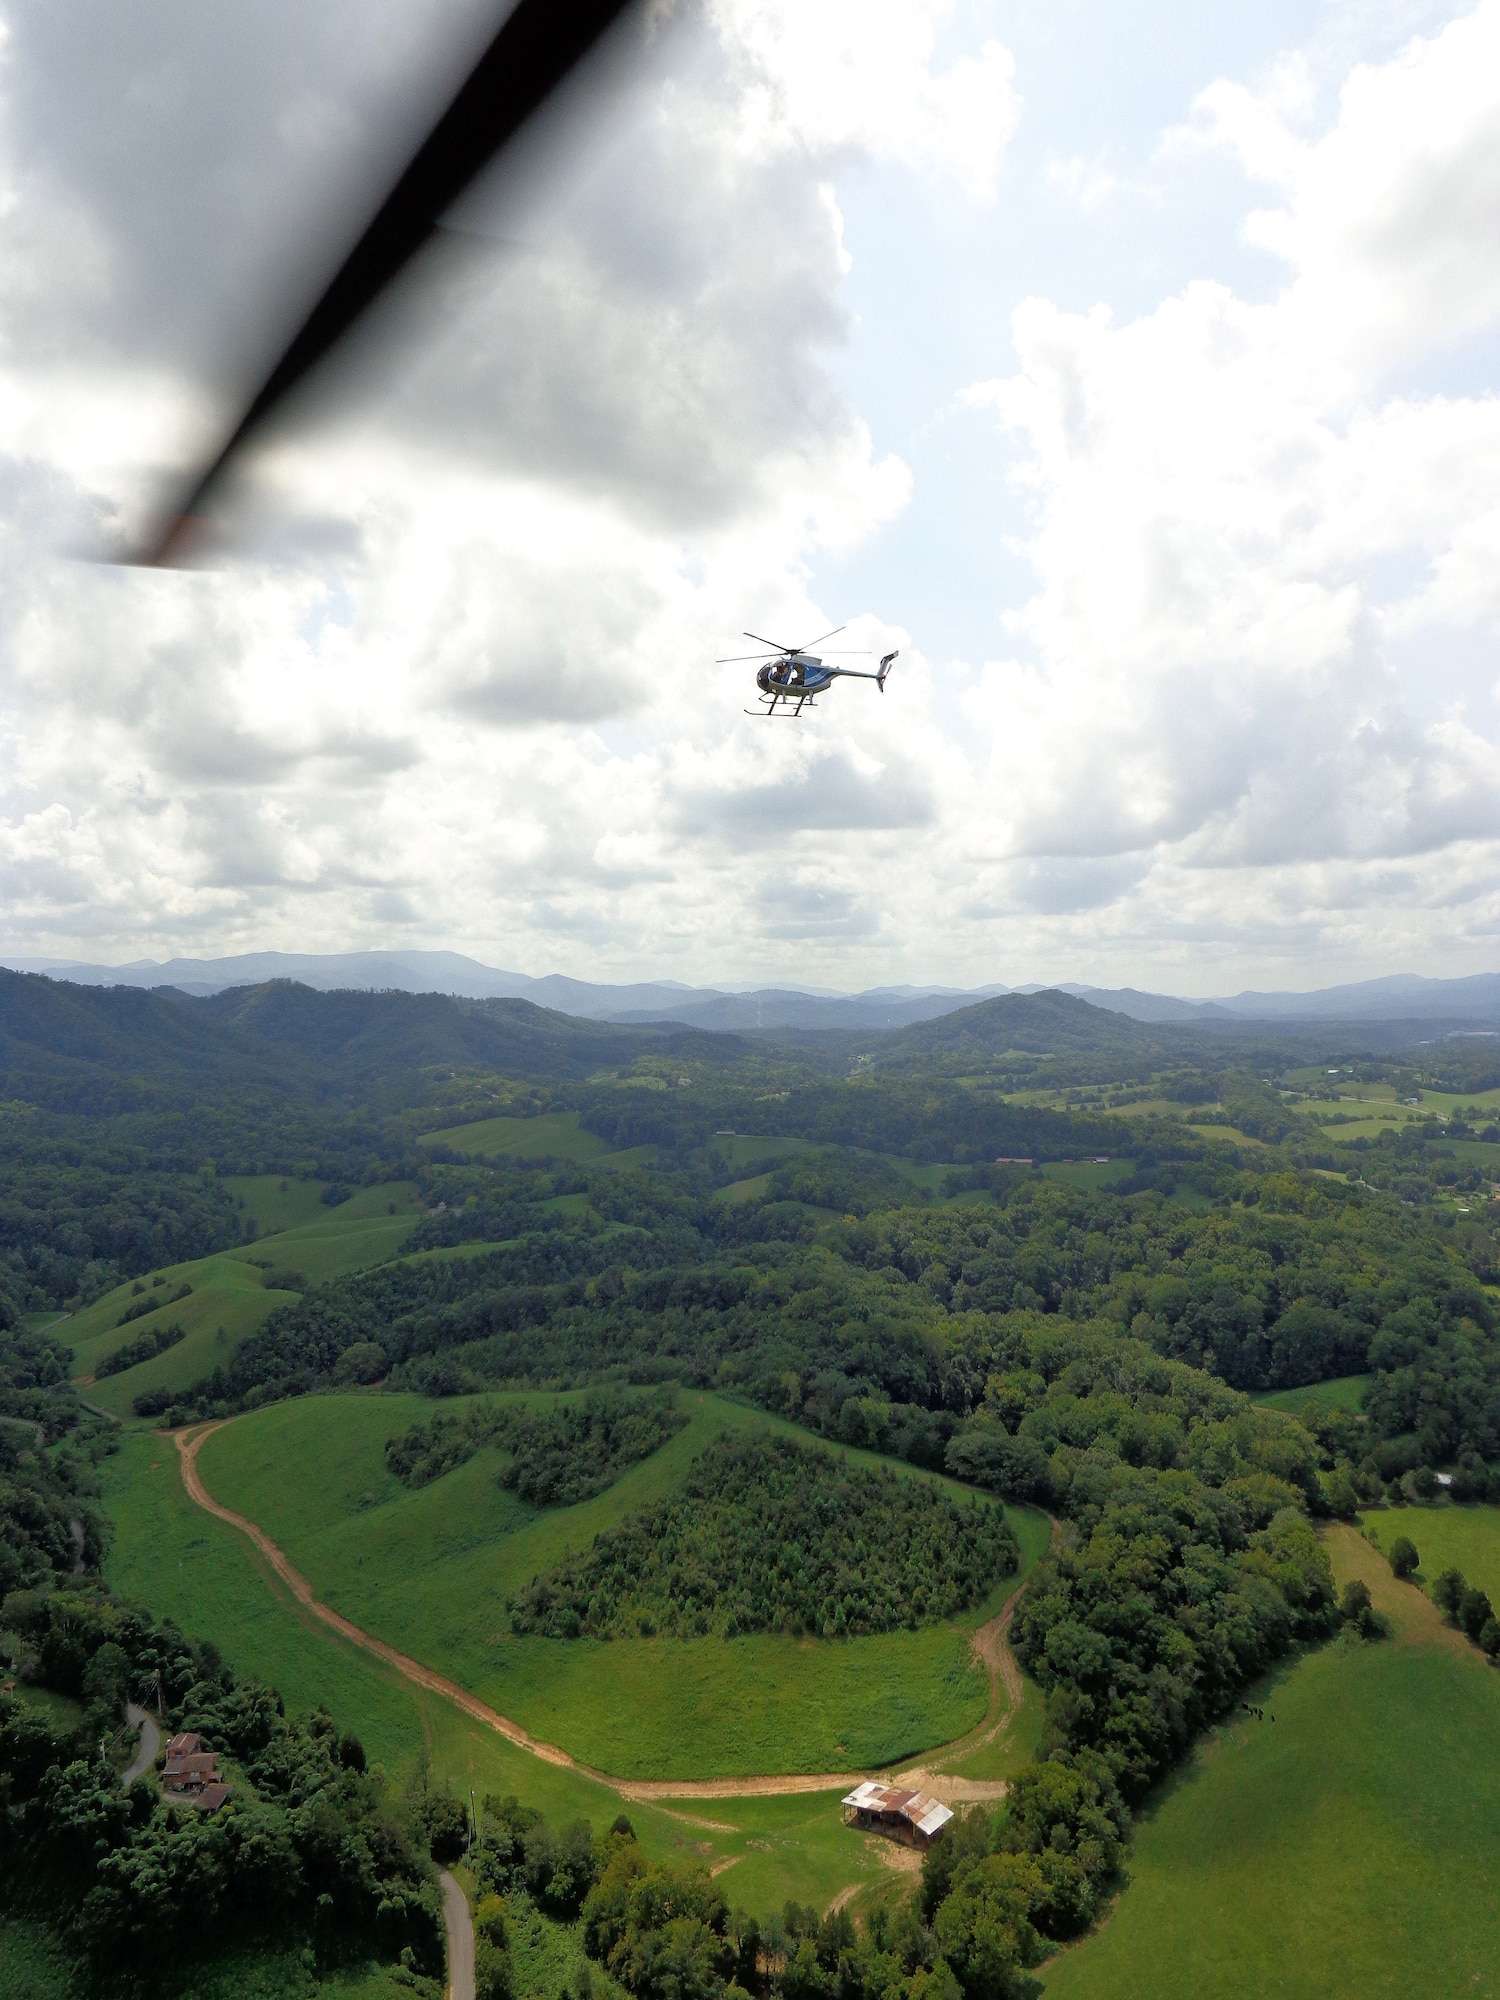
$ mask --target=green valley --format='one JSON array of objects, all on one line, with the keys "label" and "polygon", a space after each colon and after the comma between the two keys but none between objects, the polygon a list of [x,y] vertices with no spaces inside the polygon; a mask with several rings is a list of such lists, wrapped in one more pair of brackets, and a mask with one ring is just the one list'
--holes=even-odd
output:
[{"label": "green valley", "polygon": [[[0,1948],[41,1993],[115,1960],[133,1919],[111,1884],[186,1864],[202,1828],[148,1776],[126,1798],[127,1700],[153,1687],[167,1725],[201,1731],[226,1760],[230,1797],[205,1837],[231,1924],[211,1976],[273,1994],[438,1990],[441,1865],[457,1878],[515,2000],[685,2000],[642,1967],[670,1948],[651,1910],[692,1910],[704,1999],[1017,2000],[1025,1992],[1203,1991],[1228,1964],[1238,1992],[1485,1991],[1472,1940],[1500,1935],[1478,1860],[1494,1837],[1495,1673],[1480,1640],[1500,1591],[1500,1252],[1485,1211],[1490,1083],[1477,1045],[1334,1060],[1319,1031],[1149,1027],[1060,995],[1011,996],[876,1039],[743,1037],[573,1022],[517,1004],[265,992],[131,1005],[141,1100],[123,1109],[100,1087],[120,1046],[107,992],[75,999],[51,1049],[44,991],[11,1017],[0,979],[0,1050],[50,1111],[13,1120],[0,1212],[0,1653],[18,1681],[0,1710],[21,1901],[0,1905]],[[870,1779],[954,1811],[929,1852],[844,1823],[843,1793]],[[49,1839],[85,1809],[113,1829],[71,1907],[47,1898]],[[333,1919],[309,1890],[323,1862],[295,1760],[327,1813],[366,1825],[367,1870],[330,1874]],[[299,1891],[272,1924],[241,1898],[254,1828],[277,1828]],[[1414,1581],[1390,1574],[1398,1535],[1419,1550]]]}]

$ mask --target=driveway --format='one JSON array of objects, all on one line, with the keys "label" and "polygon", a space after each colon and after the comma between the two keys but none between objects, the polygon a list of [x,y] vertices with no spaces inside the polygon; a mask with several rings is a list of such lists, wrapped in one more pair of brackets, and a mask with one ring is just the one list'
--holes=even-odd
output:
[{"label": "driveway", "polygon": [[448,1948],[449,1979],[448,1992],[449,2000],[475,2000],[475,1959],[474,1936],[467,1900],[462,1889],[452,1874],[445,1870],[440,1875],[443,1894],[443,1906]]},{"label": "driveway", "polygon": [[160,1734],[156,1723],[149,1713],[133,1703],[127,1703],[126,1710],[128,1720],[139,1729],[139,1743],[136,1756],[121,1778],[126,1787],[151,1770],[160,1748]]}]

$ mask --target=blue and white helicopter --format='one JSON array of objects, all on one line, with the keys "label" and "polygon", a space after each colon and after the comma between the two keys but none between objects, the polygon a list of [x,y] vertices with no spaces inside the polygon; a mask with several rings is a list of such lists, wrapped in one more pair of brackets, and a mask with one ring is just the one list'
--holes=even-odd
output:
[{"label": "blue and white helicopter", "polygon": [[779,711],[795,718],[839,677],[872,679],[881,693],[897,651],[883,655],[877,670],[859,670],[830,664],[807,649],[847,629],[841,625],[804,646],[785,647],[748,631],[744,635],[758,641],[768,651],[747,656],[729,656],[715,664],[762,662],[756,675],[761,710],[745,710],[748,715],[763,713],[769,718]]}]

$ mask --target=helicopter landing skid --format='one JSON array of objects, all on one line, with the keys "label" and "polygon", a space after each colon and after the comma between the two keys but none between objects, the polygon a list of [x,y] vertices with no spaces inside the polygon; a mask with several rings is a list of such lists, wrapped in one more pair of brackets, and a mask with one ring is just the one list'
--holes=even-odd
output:
[{"label": "helicopter landing skid", "polygon": [[771,719],[779,713],[790,719],[795,719],[804,709],[814,707],[814,697],[806,696],[799,700],[794,697],[789,698],[785,695],[779,695],[772,700],[762,703],[758,709],[747,709],[743,711],[747,716]]}]

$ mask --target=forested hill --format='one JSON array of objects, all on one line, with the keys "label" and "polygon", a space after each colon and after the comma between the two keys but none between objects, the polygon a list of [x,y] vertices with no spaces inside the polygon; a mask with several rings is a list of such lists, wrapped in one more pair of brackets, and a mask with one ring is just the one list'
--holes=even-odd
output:
[{"label": "forested hill", "polygon": [[1255,1021],[1229,1017],[1189,1023],[1146,1022],[1056,989],[1032,994],[1006,994],[859,1044],[875,1070],[890,1075],[965,1075],[1010,1072],[1018,1083],[1046,1062],[1049,1079],[1068,1083],[1121,1078],[1190,1063],[1211,1071],[1234,1068],[1265,1076],[1291,1064],[1383,1060],[1396,1051],[1443,1043],[1445,1054],[1463,1045],[1446,1039],[1463,1033],[1463,1023],[1359,1020]]},{"label": "forested hill", "polygon": [[978,1059],[986,1064],[1012,1051],[1028,1054],[1099,1054],[1128,1060],[1158,1060],[1202,1052],[1206,1039],[1202,1031],[1146,1024],[1054,989],[1035,994],[1007,994],[892,1033],[881,1045],[878,1060],[886,1068],[925,1067],[942,1058]]},{"label": "forested hill", "polygon": [[562,1081],[629,1062],[649,1052],[690,1054],[697,1063],[724,1064],[738,1057],[740,1040],[677,1027],[619,1026],[580,1020],[515,999],[465,1000],[439,995],[357,992],[320,993],[285,980],[196,1000],[169,990],[85,987],[0,970],[0,1083],[5,1097],[93,1114],[239,1088],[304,1100],[356,1094],[396,1104],[412,1096],[404,1080],[445,1067]]}]

